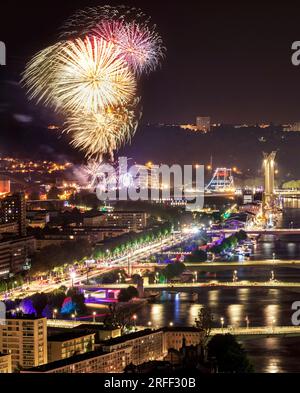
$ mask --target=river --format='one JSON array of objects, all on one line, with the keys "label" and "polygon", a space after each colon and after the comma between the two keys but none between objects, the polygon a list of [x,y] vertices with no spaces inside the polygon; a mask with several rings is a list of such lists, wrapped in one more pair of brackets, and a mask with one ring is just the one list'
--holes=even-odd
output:
[{"label": "river", "polygon": [[[291,325],[291,304],[295,301],[300,300],[300,292],[288,289],[243,288],[237,289],[216,289],[202,288],[198,302],[192,302],[191,295],[182,293],[178,294],[163,293],[158,301],[153,304],[148,304],[137,312],[137,319],[139,324],[147,324],[150,320],[153,326],[166,326],[171,322],[176,326],[182,326],[193,325],[195,320],[202,305],[207,305],[211,310],[214,316],[214,325],[220,328],[220,318],[223,317],[225,326],[246,326],[245,318],[248,317],[251,326],[267,325],[271,326],[273,319],[277,325]],[[278,337],[247,339],[241,341],[254,365],[255,371],[260,372],[300,372],[300,364],[298,360],[300,356],[300,336],[298,337]],[[269,236],[264,238],[256,245],[252,259],[272,258],[275,252],[275,258],[300,259],[300,236],[289,236],[279,237]],[[286,200],[281,226],[286,227],[300,227],[300,200]],[[271,268],[242,268],[237,268],[239,279],[248,279],[262,281],[269,278]],[[287,281],[300,281],[300,270],[295,268],[275,268],[275,278]],[[216,272],[216,280],[229,280],[232,276],[232,268],[227,271]]]}]

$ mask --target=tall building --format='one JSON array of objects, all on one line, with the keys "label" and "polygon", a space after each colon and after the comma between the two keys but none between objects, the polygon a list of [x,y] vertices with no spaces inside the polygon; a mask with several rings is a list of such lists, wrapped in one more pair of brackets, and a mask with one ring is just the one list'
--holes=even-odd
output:
[{"label": "tall building", "polygon": [[106,213],[106,218],[105,225],[112,226],[125,227],[132,231],[138,231],[143,229],[147,227],[148,213],[141,211],[115,211]]},{"label": "tall building", "polygon": [[0,374],[7,373],[12,373],[12,359],[11,354],[1,354],[0,352]]},{"label": "tall building", "polygon": [[8,239],[4,239],[0,240],[0,278],[8,276],[11,274],[15,274],[23,271],[24,266],[26,261],[28,257],[34,253],[36,249],[36,242],[35,237],[29,236],[27,237],[12,237]]},{"label": "tall building", "polygon": [[26,236],[26,208],[25,193],[14,193],[16,194],[11,194],[7,196],[0,200],[0,226],[5,224],[6,225],[10,223],[18,223],[18,230],[19,236]]},{"label": "tall building", "polygon": [[210,131],[210,117],[208,117],[198,116],[196,119],[196,124],[197,128],[199,131],[208,132]]},{"label": "tall building", "polygon": [[0,352],[4,354],[11,354],[12,360],[12,367],[13,371],[17,370],[20,368],[29,368],[42,365],[47,363],[47,325],[46,318],[38,318],[33,316],[23,315],[24,316],[19,315],[16,317],[8,315],[4,324],[0,326]]}]

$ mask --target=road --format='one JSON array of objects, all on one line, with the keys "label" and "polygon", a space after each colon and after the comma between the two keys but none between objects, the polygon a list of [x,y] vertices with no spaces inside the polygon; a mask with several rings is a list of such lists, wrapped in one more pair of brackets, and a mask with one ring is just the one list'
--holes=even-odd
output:
[{"label": "road", "polygon": [[[90,278],[96,277],[111,270],[114,268],[127,267],[129,261],[131,265],[140,261],[148,257],[152,254],[158,253],[164,248],[172,247],[183,242],[188,240],[194,236],[194,234],[175,233],[160,240],[136,249],[131,251],[126,254],[111,260],[106,261],[101,267],[89,271],[88,276]],[[53,282],[47,283],[42,283],[39,279],[29,284],[24,284],[23,288],[17,288],[8,294],[1,294],[0,299],[10,299],[12,300],[19,297],[26,297],[38,292],[50,292],[62,286],[70,287],[73,280],[73,286],[87,279],[87,273],[77,274],[72,280],[70,277],[66,277],[58,283]]]}]

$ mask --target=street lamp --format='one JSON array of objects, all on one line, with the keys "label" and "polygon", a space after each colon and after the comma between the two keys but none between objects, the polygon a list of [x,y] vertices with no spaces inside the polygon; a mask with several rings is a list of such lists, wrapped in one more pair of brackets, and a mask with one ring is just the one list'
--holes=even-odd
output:
[{"label": "street lamp", "polygon": [[152,326],[152,322],[150,320],[148,323],[149,328],[150,327]]},{"label": "street lamp", "polygon": [[276,255],[274,251],[272,255],[273,261],[273,265],[275,262]]},{"label": "street lamp", "polygon": [[224,319],[222,316],[220,319],[221,325],[222,333],[223,335],[224,327]]},{"label": "street lamp", "polygon": [[74,280],[76,276],[76,272],[74,271],[73,270],[70,274],[72,287],[74,286]]},{"label": "street lamp", "polygon": [[270,281],[274,281],[275,276],[274,275],[274,270],[271,271],[271,276]]},{"label": "street lamp", "polygon": [[170,322],[169,325],[171,327],[173,327],[174,324],[172,323],[174,322]]},{"label": "street lamp", "polygon": [[93,315],[93,321],[95,324],[96,313],[94,310]]},{"label": "street lamp", "polygon": [[134,324],[135,331],[137,329],[136,324],[137,316],[135,313],[133,316]]},{"label": "street lamp", "polygon": [[238,274],[237,270],[234,270],[233,275],[233,282],[236,282],[238,279],[237,272]]},{"label": "street lamp", "polygon": [[194,271],[195,278],[196,282],[198,277],[197,275],[197,271]]},{"label": "street lamp", "polygon": [[73,313],[71,316],[74,321],[76,320],[76,315]]},{"label": "street lamp", "polygon": [[53,311],[53,319],[56,319],[56,316],[58,311],[59,310],[55,309]]},{"label": "street lamp", "polygon": [[272,331],[274,334],[276,320],[274,317],[272,320]]},{"label": "street lamp", "polygon": [[155,281],[157,284],[159,281],[159,272],[156,272],[156,276]]},{"label": "street lamp", "polygon": [[247,329],[249,328],[249,324],[250,322],[248,317],[247,315],[245,319],[246,323]]}]

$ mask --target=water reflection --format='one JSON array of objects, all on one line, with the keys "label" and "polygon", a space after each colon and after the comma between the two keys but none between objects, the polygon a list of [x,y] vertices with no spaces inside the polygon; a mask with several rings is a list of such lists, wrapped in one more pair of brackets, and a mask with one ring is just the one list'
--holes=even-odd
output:
[{"label": "water reflection", "polygon": [[279,318],[279,305],[277,304],[268,304],[264,309],[264,325],[267,326],[276,326],[276,324],[278,325],[280,321],[278,320]]}]

